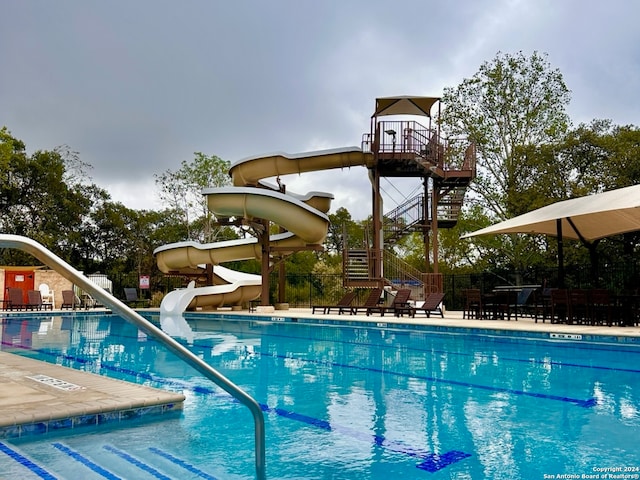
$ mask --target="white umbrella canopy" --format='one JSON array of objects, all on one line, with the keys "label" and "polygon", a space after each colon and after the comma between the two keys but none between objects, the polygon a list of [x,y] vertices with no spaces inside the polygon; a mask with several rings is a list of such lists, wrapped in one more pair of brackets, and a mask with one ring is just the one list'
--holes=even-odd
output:
[{"label": "white umbrella canopy", "polygon": [[577,239],[587,243],[610,236],[632,231],[640,230],[640,185],[636,185],[605,192],[558,202],[465,235],[461,238],[466,238],[488,234],[525,233],[534,234],[545,234],[559,237],[563,239]]}]

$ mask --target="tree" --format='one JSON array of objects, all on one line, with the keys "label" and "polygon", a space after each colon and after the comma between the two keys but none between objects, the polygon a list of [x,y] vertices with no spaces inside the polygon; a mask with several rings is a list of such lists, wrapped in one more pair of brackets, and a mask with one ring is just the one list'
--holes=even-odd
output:
[{"label": "tree", "polygon": [[[514,55],[498,53],[492,62],[485,62],[472,78],[464,80],[457,88],[446,88],[442,97],[445,108],[441,119],[443,132],[452,137],[465,136],[475,143],[478,156],[477,177],[471,186],[471,198],[469,204],[479,205],[491,222],[507,219],[543,205],[534,204],[553,201],[545,192],[558,190],[558,185],[565,185],[570,170],[558,171],[554,150],[563,139],[570,125],[565,109],[570,99],[570,94],[559,71],[551,68],[546,56],[534,52],[529,58],[520,52]],[[494,253],[504,258],[495,260],[504,263],[505,256],[511,265],[520,268],[526,266],[525,259],[530,262],[530,251],[538,249],[539,239],[514,235],[503,240],[504,248]],[[546,176],[550,171],[561,173],[559,177]],[[476,244],[484,243],[486,239],[477,239]]]},{"label": "tree", "polygon": [[[441,119],[443,130],[451,136],[465,136],[475,143],[478,156],[478,175],[472,187],[475,197],[494,220],[504,220],[520,213],[514,204],[514,199],[539,179],[534,175],[523,175],[521,169],[524,163],[524,148],[529,146],[552,145],[562,139],[570,124],[565,109],[570,99],[570,94],[559,71],[552,69],[545,56],[535,52],[528,58],[521,52],[514,55],[498,53],[493,61],[484,63],[473,77],[465,80],[456,88],[444,89],[443,100],[445,108]],[[528,165],[529,170],[534,173],[535,165]]]},{"label": "tree", "polygon": [[214,219],[208,209],[206,197],[202,195],[202,189],[207,188],[228,186],[231,182],[228,173],[230,163],[214,155],[208,156],[200,152],[195,152],[195,159],[190,163],[183,160],[180,168],[176,171],[167,170],[160,174],[155,175],[156,184],[160,189],[160,198],[170,209],[181,213],[183,223],[187,232],[187,239],[208,243],[216,239],[220,231],[213,228],[212,224]]},{"label": "tree", "polygon": [[331,254],[341,254],[344,249],[344,235],[345,229],[350,248],[361,247],[363,226],[352,219],[350,212],[345,207],[341,207],[334,213],[328,215],[330,222],[326,239],[324,243],[327,251]]},{"label": "tree", "polygon": [[[86,197],[83,187],[78,184],[69,184],[65,181],[66,167],[65,160],[58,151],[38,151],[29,156],[26,152],[24,143],[12,137],[8,129],[4,128],[0,131],[0,202],[3,214],[0,218],[0,231],[27,236],[41,243],[54,252],[60,254],[69,254],[68,246],[72,238],[77,232],[82,230],[83,220],[90,210],[90,199]],[[14,262],[27,260],[10,253],[4,255],[10,255]],[[67,255],[60,255],[67,259]]]}]

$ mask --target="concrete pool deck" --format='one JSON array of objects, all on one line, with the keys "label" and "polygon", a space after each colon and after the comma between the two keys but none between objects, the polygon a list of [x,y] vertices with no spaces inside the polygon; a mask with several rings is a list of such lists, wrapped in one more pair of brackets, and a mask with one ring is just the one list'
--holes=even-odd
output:
[{"label": "concrete pool deck", "polygon": [[[159,415],[180,410],[185,397],[181,394],[139,385],[40,361],[30,358],[0,351],[0,439],[48,432],[57,429],[66,429],[143,417],[149,415]],[[188,313],[199,317],[217,313],[233,316],[271,319],[280,317],[316,319],[320,322],[329,320],[335,324],[341,321],[392,327],[397,324],[421,326],[425,325],[452,328],[525,332],[619,337],[631,340],[633,344],[640,345],[640,327],[573,325],[536,322],[530,317],[519,317],[517,321],[463,319],[461,311],[446,311],[443,319],[439,316],[409,318],[390,315],[345,315],[312,313],[310,308],[293,308],[269,313],[223,310],[215,312]]]},{"label": "concrete pool deck", "polygon": [[148,387],[44,362],[5,352],[0,352],[0,438],[15,438],[58,430],[110,423],[153,415],[159,415],[181,410],[185,397],[181,394]]},{"label": "concrete pool deck", "polygon": [[478,329],[484,330],[489,329],[525,332],[574,334],[631,337],[640,337],[640,326],[623,327],[615,326],[567,324],[553,323],[548,320],[543,323],[541,319],[537,322],[529,316],[519,316],[517,320],[463,319],[463,311],[445,311],[443,319],[437,314],[427,318],[423,315],[412,318],[406,316],[402,317],[396,317],[392,314],[367,316],[363,313],[357,315],[312,313],[311,308],[291,308],[287,310],[277,310],[272,313],[261,313],[242,311],[237,312],[221,310],[217,313],[224,313],[230,315],[238,315],[276,317],[301,317],[322,320],[330,319],[334,320],[368,322],[374,324],[383,323],[392,324],[438,326],[455,328]]}]

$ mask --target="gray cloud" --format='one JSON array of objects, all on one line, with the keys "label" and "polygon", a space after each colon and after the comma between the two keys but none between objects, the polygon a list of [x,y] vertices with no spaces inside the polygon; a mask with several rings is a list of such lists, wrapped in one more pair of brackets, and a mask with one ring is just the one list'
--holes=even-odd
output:
[{"label": "gray cloud", "polygon": [[[217,155],[230,161],[272,151],[294,152],[357,145],[368,130],[375,97],[404,94],[440,96],[444,87],[457,85],[500,51],[547,52],[552,66],[561,70],[574,98],[569,111],[575,123],[608,117],[618,124],[637,123],[640,52],[640,34],[635,25],[640,6],[624,0],[609,1],[497,0],[443,2],[412,0],[389,2],[370,0],[307,2],[296,0],[213,2],[202,0],[175,2],[149,0],[100,2],[22,0],[5,4],[0,21],[0,125],[5,125],[33,151],[65,144],[80,152],[82,159],[93,165],[92,181],[110,190],[114,198],[134,208],[157,208],[152,176],[193,158],[194,151]],[[334,192],[337,206],[346,206],[358,220],[370,214],[370,191],[365,168],[326,172],[290,179],[294,191],[301,187]],[[390,185],[386,208],[393,208],[393,189]]]}]

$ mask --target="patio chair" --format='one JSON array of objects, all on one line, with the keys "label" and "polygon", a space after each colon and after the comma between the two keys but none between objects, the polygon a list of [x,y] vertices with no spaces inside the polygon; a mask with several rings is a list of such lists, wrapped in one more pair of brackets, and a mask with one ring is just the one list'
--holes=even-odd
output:
[{"label": "patio chair", "polygon": [[356,291],[352,291],[347,293],[334,305],[316,305],[312,306],[312,313],[315,314],[317,310],[322,310],[322,313],[325,314],[331,313],[332,310],[336,310],[340,314],[351,311],[351,306],[356,296]]},{"label": "patio chair", "polygon": [[551,323],[562,323],[567,322],[570,317],[571,317],[569,297],[567,289],[554,288],[550,290]]},{"label": "patio chair", "polygon": [[493,318],[498,319],[504,319],[511,320],[512,314],[517,322],[518,306],[518,292],[514,290],[504,290],[495,293],[493,299],[493,305],[485,305],[485,309],[491,308],[493,314]]},{"label": "patio chair", "polygon": [[589,299],[591,319],[591,323],[595,325],[597,324],[602,325],[607,324],[608,326],[612,326],[612,315],[613,305],[610,291],[606,289],[594,289],[589,292]]},{"label": "patio chair", "polygon": [[63,300],[60,309],[75,309],[76,306],[81,305],[75,294],[73,290],[63,290],[62,293]]},{"label": "patio chair", "polygon": [[42,310],[53,309],[52,303],[44,303],[41,294],[40,290],[30,290],[26,293],[28,293],[28,301],[27,308],[34,310]]},{"label": "patio chair", "polygon": [[443,293],[432,293],[428,294],[425,300],[421,306],[417,306],[412,308],[412,318],[419,312],[424,312],[426,317],[430,317],[431,313],[439,314],[443,319],[444,317],[442,306],[442,302],[444,298],[445,294]]},{"label": "patio chair", "polygon": [[515,303],[512,307],[515,313],[517,319],[518,312],[524,314],[531,305],[530,305],[535,289],[533,288],[527,287],[521,289],[518,293],[516,298]]},{"label": "patio chair", "polygon": [[569,292],[569,306],[570,306],[568,319],[568,323],[573,323],[574,321],[578,324],[582,324],[589,323],[591,320],[589,309],[589,302],[587,290],[583,289],[571,289]]},{"label": "patio chair", "polygon": [[362,305],[356,306],[352,306],[350,310],[350,314],[357,314],[361,311],[368,312],[369,309],[378,305],[383,292],[383,288],[373,288],[369,294]]},{"label": "patio chair", "polygon": [[80,297],[81,306],[86,309],[94,308],[96,307],[98,302],[89,294],[85,292],[84,291]]},{"label": "patio chair", "polygon": [[143,307],[143,308],[148,306],[150,301],[147,299],[139,297],[138,293],[136,288],[124,288],[125,298],[125,302],[128,306],[136,308],[137,307]]},{"label": "patio chair", "polygon": [[6,307],[9,310],[20,310],[27,309],[28,305],[24,300],[24,294],[22,289],[14,287],[7,287],[7,295],[8,301]]},{"label": "patio chair", "polygon": [[530,305],[531,310],[536,324],[538,321],[539,315],[543,323],[545,323],[547,316],[551,317],[551,288],[544,288],[540,290],[534,290],[532,296],[533,298]]},{"label": "patio chair", "polygon": [[55,308],[55,304],[54,291],[50,289],[49,285],[45,283],[41,283],[38,288],[41,294],[43,304],[51,304],[51,309]]},{"label": "patio chair", "polygon": [[463,319],[467,318],[471,319],[472,318],[478,319],[482,318],[483,314],[483,308],[482,295],[480,289],[467,289],[463,291],[464,299]]}]

